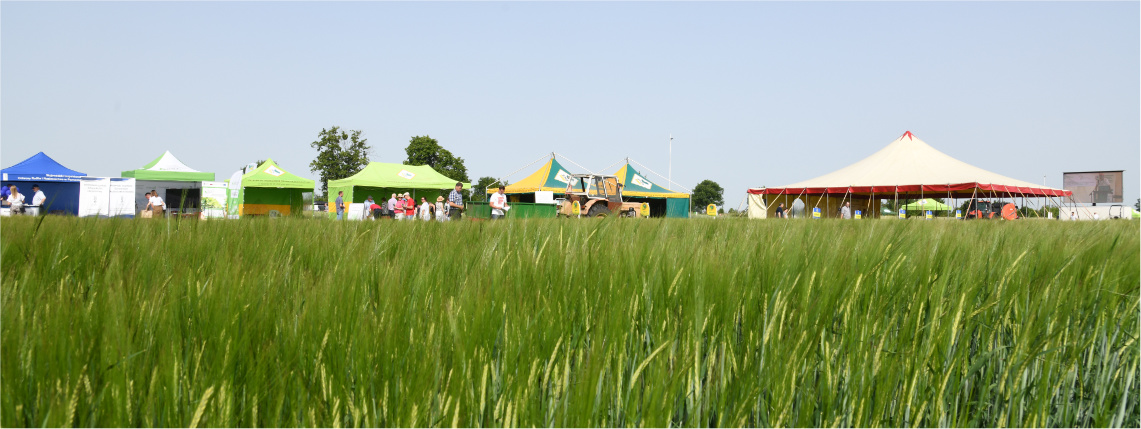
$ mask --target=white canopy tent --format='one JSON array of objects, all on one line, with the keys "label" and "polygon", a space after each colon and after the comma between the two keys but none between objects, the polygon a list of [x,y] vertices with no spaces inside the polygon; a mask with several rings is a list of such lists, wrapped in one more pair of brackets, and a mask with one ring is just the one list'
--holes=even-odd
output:
[{"label": "white canopy tent", "polygon": [[846,167],[818,177],[781,187],[749,189],[749,216],[763,218],[775,211],[777,204],[766,204],[766,201],[803,199],[808,207],[820,207],[825,217],[829,216],[845,202],[851,202],[854,209],[863,209],[867,215],[878,214],[880,210],[877,197],[884,199],[940,197],[952,198],[973,197],[981,195],[999,197],[1061,197],[1070,195],[1069,191],[1047,187],[1011,178],[979,168],[942,153],[907,131],[885,147],[865,158]]}]

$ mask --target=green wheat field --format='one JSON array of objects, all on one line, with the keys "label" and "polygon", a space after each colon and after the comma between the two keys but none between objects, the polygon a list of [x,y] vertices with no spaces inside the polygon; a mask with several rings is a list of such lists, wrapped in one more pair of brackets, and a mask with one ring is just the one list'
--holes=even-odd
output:
[{"label": "green wheat field", "polygon": [[225,221],[47,218],[5,218],[0,225],[2,304],[0,423],[4,426],[165,426],[214,427],[292,426],[589,427],[597,426],[1135,427],[1139,425],[1139,227],[1137,222],[821,220],[809,221],[569,219],[439,223],[349,222],[292,218]]}]

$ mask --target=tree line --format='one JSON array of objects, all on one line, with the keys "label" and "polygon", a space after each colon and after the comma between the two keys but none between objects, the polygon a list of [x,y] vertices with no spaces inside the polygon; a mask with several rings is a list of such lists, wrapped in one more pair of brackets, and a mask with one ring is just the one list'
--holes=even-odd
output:
[{"label": "tree line", "polygon": [[[318,174],[322,195],[328,195],[328,182],[349,177],[361,171],[369,164],[372,148],[360,130],[344,130],[337,125],[319,132],[316,140],[310,143],[311,147],[317,151],[317,155],[308,167]],[[438,140],[427,135],[411,137],[405,149],[406,157],[401,163],[405,165],[426,165],[452,180],[459,182],[471,182],[465,160],[440,145]],[[482,190],[497,179],[485,176],[479,178],[473,185],[473,190]],[[465,191],[465,197],[480,200],[486,199],[485,193]]]},{"label": "tree line", "polygon": [[[337,125],[319,132],[316,140],[310,143],[311,147],[317,151],[317,155],[308,167],[318,174],[322,195],[328,195],[328,182],[349,177],[359,172],[369,164],[372,148],[360,130],[344,130]],[[440,145],[438,140],[427,135],[412,137],[405,149],[406,157],[402,163],[406,165],[427,165],[448,178],[460,182],[471,182],[465,160]],[[709,204],[724,205],[723,189],[718,183],[705,179],[694,188],[692,198],[693,207],[704,207]],[[489,176],[481,176],[472,185],[472,190],[477,192],[465,191],[465,198],[477,201],[485,201],[487,197],[486,188],[497,183],[496,178]],[[504,181],[504,185],[510,184]]]}]

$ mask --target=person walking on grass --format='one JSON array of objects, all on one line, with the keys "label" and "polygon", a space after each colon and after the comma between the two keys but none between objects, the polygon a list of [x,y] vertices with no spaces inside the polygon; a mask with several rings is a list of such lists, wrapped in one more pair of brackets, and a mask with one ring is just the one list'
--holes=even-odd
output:
[{"label": "person walking on grass", "polygon": [[343,198],[343,191],[339,191],[338,196],[335,201],[336,220],[343,220],[345,210],[345,206]]},{"label": "person walking on grass", "polygon": [[464,209],[461,190],[463,185],[462,182],[457,182],[453,191],[452,190],[449,194],[447,203],[449,216],[450,220],[461,220],[462,216],[462,212]]},{"label": "person walking on grass", "polygon": [[851,215],[850,202],[845,202],[845,203],[841,210],[841,215],[842,219],[851,219]]},{"label": "person walking on grass", "polygon": [[490,197],[489,204],[491,208],[491,220],[495,220],[502,219],[505,215],[506,211],[510,209],[506,206],[507,200],[505,193],[505,186],[500,184],[497,192]]}]

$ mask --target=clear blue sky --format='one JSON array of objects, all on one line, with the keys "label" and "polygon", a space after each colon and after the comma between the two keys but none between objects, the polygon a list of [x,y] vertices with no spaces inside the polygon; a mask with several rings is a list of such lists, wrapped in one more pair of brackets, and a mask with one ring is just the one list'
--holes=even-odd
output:
[{"label": "clear blue sky", "polygon": [[270,157],[292,172],[310,178],[311,142],[324,126],[364,130],[376,161],[401,162],[410,136],[428,134],[466,161],[471,177],[504,175],[553,150],[591,169],[601,169],[628,156],[664,175],[668,174],[667,135],[673,133],[673,180],[688,188],[707,178],[724,186],[727,206],[738,206],[747,187],[783,185],[822,175],[873,153],[907,130],[953,157],[1016,179],[1061,187],[1061,172],[1125,168],[1125,201],[1138,199],[1141,164],[1141,15],[1138,2],[1002,3],[165,3],[5,3],[0,4],[0,162],[6,167],[42,150],[68,166],[92,175],[112,176],[141,166],[168,149],[191,167],[216,173],[220,181],[247,162]]}]

